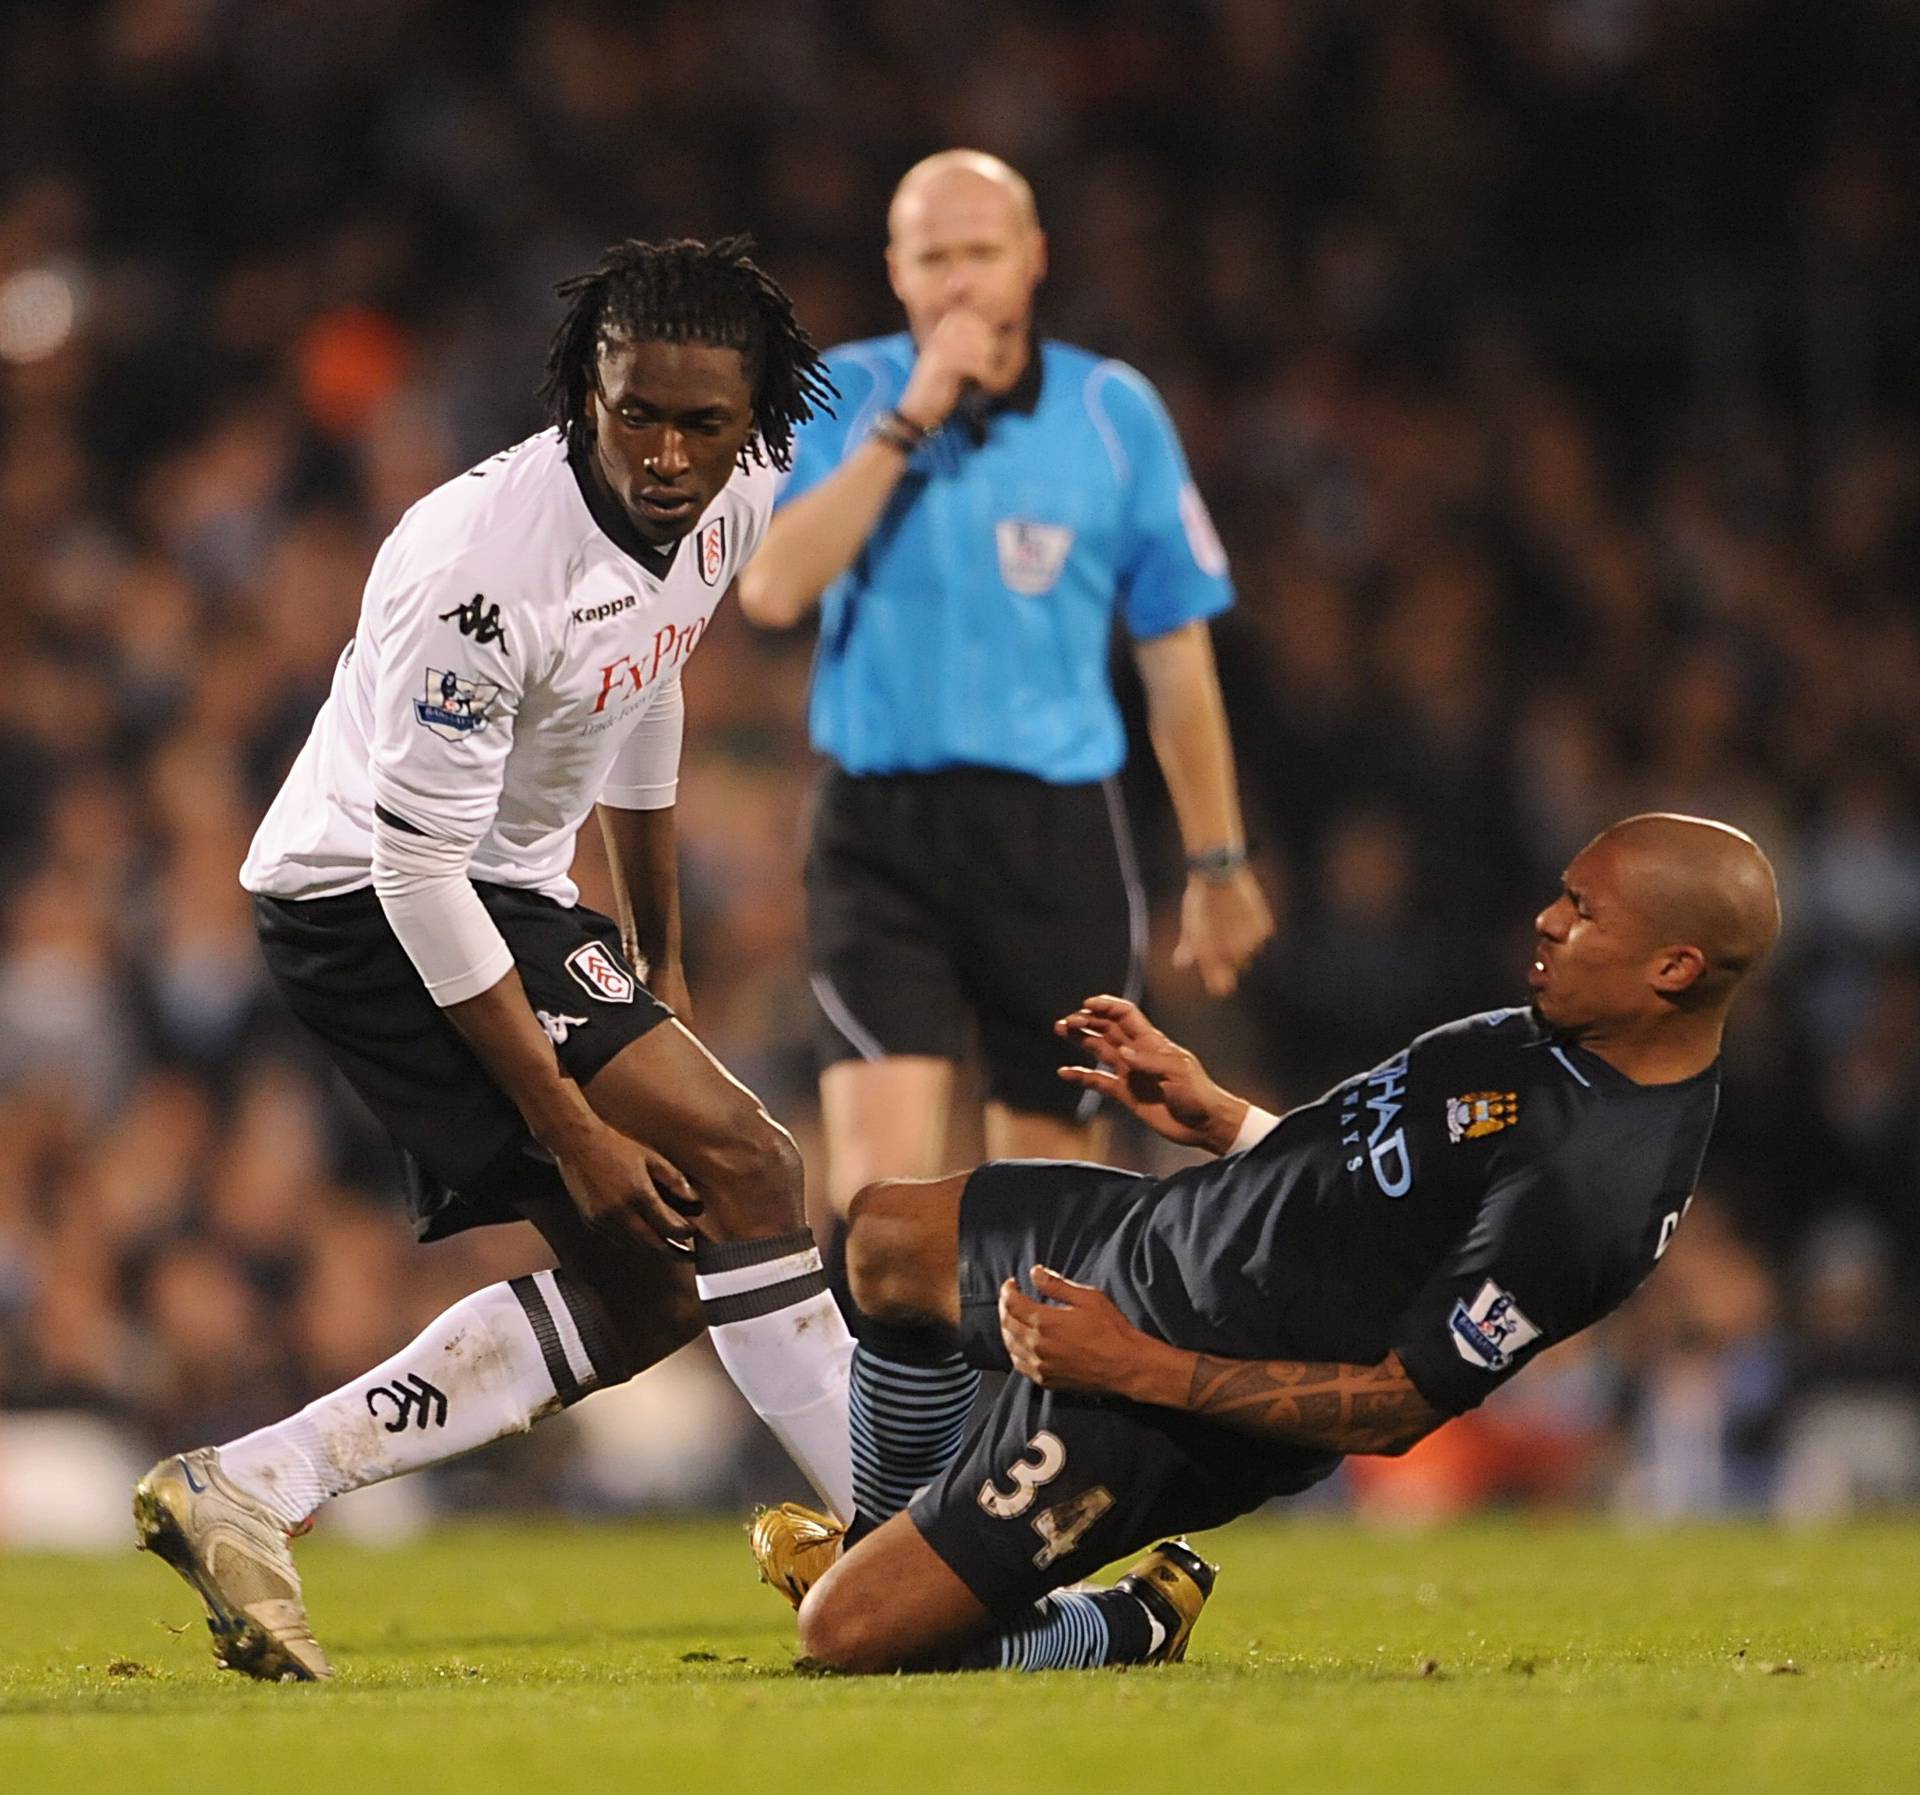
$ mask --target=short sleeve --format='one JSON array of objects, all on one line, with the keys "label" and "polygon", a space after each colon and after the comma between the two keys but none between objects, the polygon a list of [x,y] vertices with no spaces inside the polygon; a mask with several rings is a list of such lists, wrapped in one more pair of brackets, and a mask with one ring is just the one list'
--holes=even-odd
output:
[{"label": "short sleeve", "polygon": [[1234,598],[1226,556],[1192,475],[1171,418],[1155,389],[1134,370],[1118,362],[1105,364],[1089,389],[1089,403],[1100,411],[1123,461],[1122,475],[1126,488],[1120,568],[1123,614],[1131,635],[1144,640],[1229,610]]},{"label": "short sleeve", "polygon": [[495,818],[532,647],[522,621],[508,615],[499,600],[480,590],[471,571],[459,564],[373,600],[369,637],[375,656],[372,782],[376,806],[407,829],[436,839],[471,844],[485,837]]},{"label": "short sleeve", "polygon": [[859,347],[835,350],[824,359],[824,368],[840,395],[832,401],[832,411],[817,406],[812,417],[796,428],[791,468],[781,477],[775,501],[777,508],[813,489],[838,469],[853,446],[864,440],[875,414],[890,402],[891,389],[884,360],[872,350]]},{"label": "short sleeve", "polygon": [[1491,1186],[1466,1237],[1405,1309],[1395,1328],[1395,1349],[1414,1384],[1432,1405],[1451,1415],[1474,1408],[1543,1349],[1592,1325],[1614,1302],[1598,1293],[1609,1281],[1596,1277],[1570,1205],[1551,1177],[1535,1167],[1521,1167]]}]

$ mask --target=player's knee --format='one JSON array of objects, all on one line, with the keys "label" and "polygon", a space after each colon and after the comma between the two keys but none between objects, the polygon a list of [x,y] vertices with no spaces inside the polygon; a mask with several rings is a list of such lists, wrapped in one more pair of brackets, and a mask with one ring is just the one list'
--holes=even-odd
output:
[{"label": "player's knee", "polygon": [[706,1203],[708,1231],[719,1238],[753,1238],[803,1227],[804,1164],[792,1135],[756,1104],[743,1108],[725,1134],[700,1153],[696,1163],[681,1167],[698,1187]]},{"label": "player's knee", "polygon": [[861,1599],[857,1586],[846,1586],[843,1579],[815,1586],[798,1612],[801,1651],[818,1665],[847,1674],[885,1673],[900,1667],[897,1656],[881,1630],[882,1603]]},{"label": "player's knee", "polygon": [[907,1181],[881,1181],[861,1189],[850,1206],[846,1247],[848,1284],[853,1300],[862,1313],[875,1319],[909,1326],[940,1314],[940,1293],[933,1288],[924,1248],[925,1222],[914,1199],[921,1188]]}]

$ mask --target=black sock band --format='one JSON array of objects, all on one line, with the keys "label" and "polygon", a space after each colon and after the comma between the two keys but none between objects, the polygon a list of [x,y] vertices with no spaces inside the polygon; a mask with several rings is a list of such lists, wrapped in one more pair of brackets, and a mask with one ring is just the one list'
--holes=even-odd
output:
[{"label": "black sock band", "polygon": [[606,1303],[588,1284],[564,1271],[556,1270],[552,1275],[557,1290],[570,1315],[595,1372],[598,1387],[611,1387],[628,1381],[638,1370],[621,1341]]},{"label": "black sock band", "polygon": [[585,1394],[568,1361],[546,1297],[531,1274],[509,1280],[509,1289],[519,1302],[526,1315],[540,1349],[547,1370],[564,1407],[570,1405]]},{"label": "black sock band", "polygon": [[959,1330],[942,1321],[906,1324],[881,1321],[862,1315],[855,1330],[858,1339],[875,1357],[901,1365],[927,1367],[944,1367],[960,1357]]}]

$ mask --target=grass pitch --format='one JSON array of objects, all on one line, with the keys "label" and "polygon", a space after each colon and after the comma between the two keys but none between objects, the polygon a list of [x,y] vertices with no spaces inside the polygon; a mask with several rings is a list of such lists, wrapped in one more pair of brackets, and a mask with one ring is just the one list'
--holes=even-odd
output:
[{"label": "grass pitch", "polygon": [[13,1795],[53,1791],[366,1791],[622,1791],[922,1795],[1018,1788],[1081,1791],[1441,1791],[1491,1785],[1528,1794],[1920,1789],[1920,1524],[1800,1536],[1731,1528],[1636,1534],[1584,1524],[1493,1523],[1423,1535],[1366,1534],[1333,1523],[1244,1523],[1198,1541],[1226,1567],[1186,1666],[1150,1671],[848,1680],[795,1674],[789,1611],[754,1579],[738,1526],[449,1527],[424,1544],[384,1554],[315,1539],[300,1548],[315,1625],[341,1674],[330,1686],[262,1687],[213,1670],[197,1604],[171,1572],[149,1560],[0,1559],[0,1788]]}]

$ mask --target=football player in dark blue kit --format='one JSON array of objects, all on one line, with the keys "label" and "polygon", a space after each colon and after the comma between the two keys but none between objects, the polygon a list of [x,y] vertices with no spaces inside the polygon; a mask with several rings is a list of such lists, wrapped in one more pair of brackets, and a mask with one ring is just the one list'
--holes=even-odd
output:
[{"label": "football player in dark blue kit", "polygon": [[[1211,1526],[1326,1477],[1346,1453],[1399,1453],[1626,1299],[1650,1273],[1685,1217],[1716,1115],[1722,1030],[1733,993],[1776,939],[1780,913],[1772,868],[1749,836],[1716,822],[1656,813],[1616,823],[1580,852],[1537,921],[1531,1004],[1453,1021],[1280,1119],[1225,1091],[1127,1000],[1096,996],[1058,1025],[1100,1062],[1060,1075],[1117,1101],[1169,1139],[1219,1156],[1160,1180],[1064,1161],[999,1161],[945,1180],[875,1184],[853,1206],[848,1274],[861,1317],[851,1405],[857,1518],[846,1534],[788,1507],[761,1516],[753,1543],[764,1574],[798,1603],[805,1651],[848,1671],[987,1666],[1035,1669],[1165,1660],[1181,1656],[1214,1574],[1181,1540],[1165,1540],[1109,1590],[1066,1587],[1166,1533]],[[1014,1373],[977,1425],[966,1418],[983,1367]]]}]

